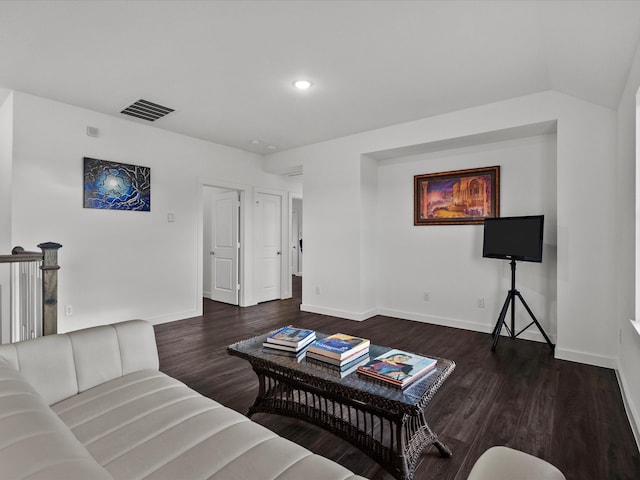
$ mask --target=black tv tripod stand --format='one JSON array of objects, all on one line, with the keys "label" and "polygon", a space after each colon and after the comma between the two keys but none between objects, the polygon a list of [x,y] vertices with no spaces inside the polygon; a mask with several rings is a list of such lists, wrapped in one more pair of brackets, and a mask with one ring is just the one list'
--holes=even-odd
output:
[{"label": "black tv tripod stand", "polygon": [[[498,319],[493,331],[494,338],[491,350],[495,352],[503,325],[507,330],[510,336],[513,340],[535,323],[553,352],[555,346],[550,340],[520,293],[515,287],[515,282],[516,260],[512,258],[510,261],[511,271],[511,288],[507,295]],[[515,331],[515,300],[517,296],[520,300],[531,317],[533,321],[516,334]],[[510,304],[511,306],[511,329],[505,323],[505,317]]]}]

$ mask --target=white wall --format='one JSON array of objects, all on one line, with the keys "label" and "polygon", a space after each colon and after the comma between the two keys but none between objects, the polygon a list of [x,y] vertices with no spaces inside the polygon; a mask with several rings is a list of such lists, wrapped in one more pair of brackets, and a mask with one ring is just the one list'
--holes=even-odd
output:
[{"label": "white wall", "polygon": [[379,223],[379,210],[381,199],[379,195],[380,188],[377,163],[372,159],[364,155],[361,158],[361,213],[359,217],[361,234],[360,243],[360,278],[362,282],[360,303],[359,310],[364,318],[375,315],[379,306],[377,298],[378,291],[377,286],[377,274],[380,257],[386,251],[386,247],[377,234]]},{"label": "white wall", "polygon": [[302,303],[302,310],[359,319],[363,319],[363,309],[361,309],[360,267],[361,215],[360,156],[356,154],[357,161],[342,152],[331,155],[313,151],[314,161],[305,162],[304,179],[304,209],[303,213],[304,233],[304,269]]},{"label": "white wall", "polygon": [[[0,106],[0,254],[5,255],[10,254],[12,249],[11,240],[11,193],[13,138],[13,95],[8,95]],[[10,309],[9,289],[10,267],[6,265],[0,265],[0,320],[0,342],[7,342],[10,338],[10,325],[9,321]]]},{"label": "white wall", "polygon": [[12,170],[13,132],[12,124],[13,118],[13,97],[11,94],[0,106],[0,250],[1,254],[9,254],[12,247],[10,243],[11,237],[10,233],[11,217],[11,186]]},{"label": "white wall", "polygon": [[[12,211],[11,243],[32,249],[42,241],[55,241],[64,245],[59,252],[59,330],[63,331],[132,318],[141,318],[159,322],[195,316],[201,311],[202,277],[202,183],[208,181],[274,188],[288,189],[289,181],[262,172],[259,156],[173,133],[116,117],[104,115],[16,91],[14,95]],[[82,160],[84,156],[151,167],[151,212],[132,212],[84,209],[82,203]],[[100,129],[100,138],[88,137],[85,133],[87,124]],[[64,317],[64,305],[73,305],[73,316]],[[169,223],[166,216],[170,212],[175,215],[175,222]]]},{"label": "white wall", "polygon": [[617,183],[616,200],[618,207],[616,211],[616,247],[617,257],[616,268],[618,276],[617,285],[617,304],[616,317],[618,324],[616,329],[619,333],[618,373],[624,393],[625,405],[631,421],[637,441],[640,447],[640,375],[638,374],[640,366],[640,334],[631,325],[630,319],[640,322],[639,306],[640,294],[638,278],[640,273],[640,170],[636,167],[640,154],[638,140],[640,136],[640,98],[637,93],[640,86],[640,50],[637,51],[621,100],[618,111],[618,155],[615,167]]},{"label": "white wall", "polygon": [[[302,163],[305,174],[305,242],[310,246],[305,251],[305,281],[303,285],[303,305],[306,309],[356,319],[368,316],[371,310],[361,299],[369,297],[371,285],[360,277],[360,250],[367,241],[361,227],[371,213],[357,204],[363,187],[360,173],[362,154],[446,141],[544,123],[557,121],[557,159],[556,168],[557,190],[557,338],[556,357],[610,367],[615,366],[617,353],[617,321],[612,315],[616,308],[617,275],[615,266],[617,242],[615,229],[616,189],[616,172],[608,167],[616,157],[616,112],[555,92],[549,91],[359,134],[271,155],[264,163],[269,171],[281,171]],[[460,316],[460,312],[444,310],[438,316],[453,318]],[[336,239],[338,232],[350,233],[349,241],[340,243]],[[403,259],[420,253],[406,249],[399,253]],[[314,288],[328,283],[329,287],[315,295]],[[491,262],[487,261],[482,268],[492,270]],[[441,275],[443,270],[435,270],[433,276]],[[408,205],[397,215],[405,215]],[[380,284],[383,280],[377,276],[375,283]],[[377,244],[378,254],[384,246]],[[537,191],[544,186],[534,185]]]},{"label": "white wall", "polygon": [[[378,209],[377,213],[378,263],[378,307],[381,314],[488,332],[492,331],[511,284],[511,273],[508,261],[482,258],[483,225],[413,226],[413,176],[422,174],[500,165],[500,215],[507,216],[545,214],[543,263],[518,262],[516,269],[516,286],[548,335],[554,339],[556,331],[556,136],[551,134],[406,157],[381,162],[378,171]],[[517,333],[532,320],[519,301],[516,305]],[[533,325],[522,337],[544,341],[537,328]],[[485,308],[477,308],[478,299],[483,299]],[[424,301],[424,293],[429,293],[430,301]]]}]

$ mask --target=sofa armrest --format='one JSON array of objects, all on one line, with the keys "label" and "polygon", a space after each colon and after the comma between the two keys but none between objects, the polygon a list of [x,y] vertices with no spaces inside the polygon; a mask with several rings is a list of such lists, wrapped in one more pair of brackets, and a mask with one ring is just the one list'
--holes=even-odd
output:
[{"label": "sofa armrest", "polygon": [[150,323],[142,320],[133,320],[119,323],[94,327],[63,334],[52,335],[7,345],[0,345],[0,356],[4,358],[25,377],[50,405],[102,383],[136,371],[148,369],[158,370],[159,362],[153,327]]}]

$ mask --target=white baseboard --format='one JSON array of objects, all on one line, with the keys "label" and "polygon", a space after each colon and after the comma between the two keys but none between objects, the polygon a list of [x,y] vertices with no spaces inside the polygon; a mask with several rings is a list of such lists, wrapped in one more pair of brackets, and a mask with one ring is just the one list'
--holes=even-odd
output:
[{"label": "white baseboard", "polygon": [[[473,331],[483,333],[492,333],[495,324],[488,325],[488,324],[446,317],[442,317],[426,315],[410,312],[386,309],[379,309],[377,314],[391,317],[450,327]],[[521,334],[517,337],[522,339],[540,342],[546,342],[541,333],[533,326]],[[506,329],[502,329],[502,335],[508,335]],[[553,343],[556,340],[552,337],[550,337]]]},{"label": "white baseboard", "polygon": [[[493,329],[494,325],[489,325],[482,323],[444,317],[431,316],[410,312],[388,309],[372,309],[368,311],[357,313],[305,304],[300,305],[301,311],[326,315],[358,321],[363,321],[374,316],[379,315],[408,320],[473,331],[484,333],[491,333]],[[523,332],[518,338],[541,342],[545,342],[543,335],[532,328],[528,331]],[[502,333],[506,336],[506,328]]]},{"label": "white baseboard", "polygon": [[410,312],[388,309],[378,309],[378,314],[380,315],[403,319],[449,327],[457,328],[485,333],[490,333],[493,329],[493,327],[480,323],[444,317],[440,317]]},{"label": "white baseboard", "polygon": [[571,361],[584,364],[606,368],[617,369],[617,359],[614,357],[609,357],[578,351],[568,349],[556,348],[555,355],[556,359]]},{"label": "white baseboard", "polygon": [[[438,317],[394,310],[379,309],[379,314],[392,317],[457,328],[485,333],[491,333],[494,326],[476,322],[443,317]],[[554,350],[554,356],[558,359],[572,361],[589,365],[614,369],[618,367],[616,358],[596,355],[588,353],[559,348],[557,346]],[[543,336],[535,326],[531,326],[529,329],[519,335],[518,338],[544,343],[546,342]],[[556,340],[555,336],[549,335],[551,341],[555,344]],[[506,335],[506,329],[503,329],[502,334]]]},{"label": "white baseboard", "polygon": [[321,307],[319,307],[307,304],[301,304],[300,309],[301,311],[320,314],[352,320],[357,321],[363,321],[378,314],[376,309],[359,313]]},{"label": "white baseboard", "polygon": [[624,406],[638,449],[640,451],[640,416],[638,413],[638,409],[634,402],[632,397],[628,395],[627,382],[621,368],[616,368],[616,374],[621,392]]},{"label": "white baseboard", "polygon": [[193,310],[183,312],[170,314],[147,318],[144,319],[148,321],[152,324],[155,325],[172,322],[172,321],[183,320],[190,318],[196,317],[202,315],[202,313],[195,309]]}]

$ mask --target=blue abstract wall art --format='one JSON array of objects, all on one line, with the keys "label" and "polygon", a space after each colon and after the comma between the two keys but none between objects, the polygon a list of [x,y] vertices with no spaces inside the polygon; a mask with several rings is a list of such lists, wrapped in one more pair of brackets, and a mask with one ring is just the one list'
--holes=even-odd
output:
[{"label": "blue abstract wall art", "polygon": [[151,191],[150,180],[150,168],[139,166],[84,157],[84,208],[139,211],[150,211],[150,195]]}]

